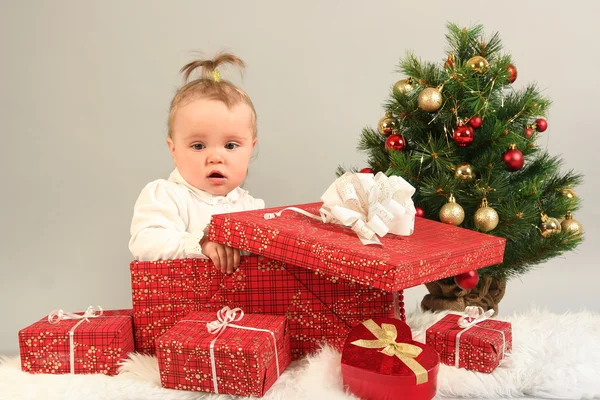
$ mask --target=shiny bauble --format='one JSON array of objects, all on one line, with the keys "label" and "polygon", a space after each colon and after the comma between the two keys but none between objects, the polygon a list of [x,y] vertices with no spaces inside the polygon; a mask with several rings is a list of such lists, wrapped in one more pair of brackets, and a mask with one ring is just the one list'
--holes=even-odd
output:
[{"label": "shiny bauble", "polygon": [[524,157],[521,151],[517,149],[515,144],[511,144],[509,148],[503,155],[503,159],[505,166],[508,171],[514,172],[519,170],[523,167],[524,163]]},{"label": "shiny bauble", "polygon": [[488,71],[489,70],[489,66],[488,62],[484,57],[480,56],[473,56],[475,57],[471,57],[467,62],[466,65],[474,71],[478,73],[484,73]]},{"label": "shiny bauble", "polygon": [[420,108],[424,111],[429,112],[434,112],[440,109],[443,101],[442,94],[438,88],[433,88],[431,87],[423,89],[419,94],[418,99],[418,104]]},{"label": "shiny bauble", "polygon": [[539,226],[540,234],[545,238],[562,231],[562,228],[560,223],[556,218],[544,216],[540,225]]},{"label": "shiny bauble", "polygon": [[477,129],[481,127],[482,125],[482,118],[478,116],[475,116],[469,120],[469,124],[472,128]]},{"label": "shiny bauble", "polygon": [[480,231],[484,232],[488,232],[496,228],[499,222],[499,218],[498,214],[495,209],[489,206],[485,198],[480,208],[478,208],[474,215],[474,221],[475,225]]},{"label": "shiny bauble", "polygon": [[535,121],[535,130],[538,132],[543,132],[547,129],[548,125],[548,124],[546,120],[542,118],[540,118]]},{"label": "shiny bauble", "polygon": [[527,126],[524,130],[524,133],[527,138],[531,138],[532,137],[534,132],[532,128],[528,127]]},{"label": "shiny bauble", "polygon": [[569,199],[573,199],[577,197],[576,193],[573,189],[569,188],[563,188],[565,189],[561,189],[561,192],[562,196],[566,197]]},{"label": "shiny bauble", "polygon": [[475,133],[472,127],[467,125],[458,125],[454,131],[453,135],[453,139],[459,146],[464,147],[472,143],[474,140]]},{"label": "shiny bauble", "polygon": [[456,167],[454,171],[454,176],[461,181],[470,182],[474,179],[475,175],[473,167],[470,164],[466,163],[462,163]]},{"label": "shiny bauble", "polygon": [[441,222],[457,226],[461,224],[464,220],[465,215],[464,210],[456,201],[453,195],[451,194],[448,201],[441,209],[439,215]]},{"label": "shiny bauble", "polygon": [[361,173],[373,173],[373,170],[372,169],[367,167],[368,168],[363,168],[358,172]]},{"label": "shiny bauble", "polygon": [[561,230],[575,235],[579,235],[583,233],[583,228],[580,222],[574,219],[572,214],[569,210],[565,216],[564,220],[561,223]]},{"label": "shiny bauble", "polygon": [[386,140],[385,145],[385,149],[389,151],[391,150],[400,151],[404,150],[406,146],[406,142],[405,138],[401,135],[396,134],[394,133],[389,136]]},{"label": "shiny bauble", "polygon": [[511,64],[511,65],[508,66],[509,77],[509,81],[512,85],[517,78],[517,74],[518,76],[517,70],[515,66]]},{"label": "shiny bauble", "polygon": [[479,281],[479,275],[477,270],[472,270],[465,273],[460,274],[454,277],[455,282],[458,287],[464,290],[470,290],[476,287]]},{"label": "shiny bauble", "polygon": [[423,208],[419,207],[415,207],[416,213],[416,217],[425,217],[425,212]]},{"label": "shiny bauble", "polygon": [[405,95],[406,94],[413,90],[414,88],[412,84],[412,80],[409,78],[398,81],[394,85],[393,90],[393,94],[397,96]]},{"label": "shiny bauble", "polygon": [[398,125],[398,121],[394,118],[392,117],[391,113],[388,112],[384,117],[379,120],[378,127],[378,131],[381,135],[386,136],[390,135],[393,131],[397,129]]}]

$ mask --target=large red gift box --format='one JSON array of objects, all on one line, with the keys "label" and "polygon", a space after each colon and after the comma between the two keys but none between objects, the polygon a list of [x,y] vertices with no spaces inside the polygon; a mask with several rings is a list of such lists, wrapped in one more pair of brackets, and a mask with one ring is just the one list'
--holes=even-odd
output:
[{"label": "large red gift box", "polygon": [[411,331],[407,324],[396,319],[374,318],[365,321],[352,330],[348,336],[342,352],[341,367],[344,385],[355,395],[364,400],[398,400],[402,399],[419,400],[429,400],[434,398],[437,390],[437,377],[439,370],[439,356],[431,347],[413,340]]},{"label": "large red gift box", "polygon": [[130,263],[136,346],[137,351],[150,354],[155,353],[155,339],[191,311],[215,312],[226,306],[233,308],[238,307],[251,314],[268,314],[286,316],[289,322],[293,358],[297,358],[319,348],[321,342],[327,341],[331,345],[340,349],[349,330],[368,317],[401,317],[400,302],[394,301],[394,295],[381,290],[367,287],[255,255],[241,257],[240,267],[231,275],[224,275],[208,260],[196,259],[144,262],[135,261]]},{"label": "large red gift box", "polygon": [[[103,310],[101,314],[95,309],[94,315],[86,319],[53,319],[54,323],[49,322],[48,316],[19,331],[19,339],[21,366],[23,371],[33,373],[64,374],[68,373],[81,374],[99,373],[109,375],[116,375],[119,362],[127,358],[127,354],[134,351],[134,340],[132,328],[132,310]],[[80,315],[85,315],[81,312],[73,314]]]},{"label": "large red gift box", "polygon": [[[216,318],[214,313],[194,312],[187,315],[173,327],[157,339],[157,353],[162,387],[166,388],[237,395],[260,397],[272,386],[291,361],[289,330],[286,318],[279,316],[252,314],[244,314],[238,309],[231,310],[226,309]],[[214,324],[210,332],[207,328],[207,324]]]},{"label": "large red gift box", "polygon": [[426,330],[426,343],[435,349],[440,355],[442,363],[479,372],[490,373],[496,369],[505,355],[512,350],[512,328],[509,322],[491,319],[487,319],[476,323],[469,327],[465,328],[460,327],[458,322],[463,315],[450,313]]},{"label": "large red gift box", "polygon": [[[324,223],[292,210],[285,210],[278,215],[285,207],[213,215],[209,229],[209,239],[229,246],[351,282],[392,292],[503,262],[506,239],[422,218],[416,218],[413,235],[408,236],[388,234],[380,239],[382,245],[363,245],[356,234],[349,228],[335,223]],[[314,215],[319,215],[319,210],[323,202],[293,206]]]}]

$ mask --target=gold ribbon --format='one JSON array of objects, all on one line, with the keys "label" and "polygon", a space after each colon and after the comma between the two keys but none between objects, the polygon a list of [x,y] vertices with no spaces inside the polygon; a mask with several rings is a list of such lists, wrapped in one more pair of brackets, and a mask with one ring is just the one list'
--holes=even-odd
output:
[{"label": "gold ribbon", "polygon": [[380,328],[372,319],[361,322],[378,340],[366,340],[362,339],[351,342],[355,345],[364,348],[382,348],[381,352],[388,356],[397,356],[408,368],[412,370],[416,377],[416,385],[428,382],[428,371],[414,359],[423,351],[420,347],[408,343],[396,342],[397,332],[395,325],[383,323]]}]

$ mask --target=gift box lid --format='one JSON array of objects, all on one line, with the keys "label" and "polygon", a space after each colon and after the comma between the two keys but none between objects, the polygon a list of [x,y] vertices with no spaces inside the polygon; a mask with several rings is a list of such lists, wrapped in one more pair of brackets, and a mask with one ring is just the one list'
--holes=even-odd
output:
[{"label": "gift box lid", "polygon": [[[395,291],[503,262],[506,239],[422,218],[416,218],[414,233],[409,236],[387,235],[380,239],[381,245],[363,245],[356,234],[349,228],[338,224],[324,223],[293,211],[285,211],[274,219],[265,219],[265,214],[275,213],[287,207],[277,207],[266,209],[213,215],[209,228],[210,240],[324,274],[388,291]],[[318,216],[322,202],[293,206]]]}]

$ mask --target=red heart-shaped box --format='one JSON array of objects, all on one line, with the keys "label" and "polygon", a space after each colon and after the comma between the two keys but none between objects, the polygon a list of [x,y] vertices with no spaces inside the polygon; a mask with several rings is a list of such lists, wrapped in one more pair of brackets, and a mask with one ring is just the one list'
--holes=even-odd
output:
[{"label": "red heart-shaped box", "polygon": [[427,345],[413,340],[410,327],[405,323],[399,320],[390,318],[373,318],[358,325],[351,331],[347,338],[343,349],[341,365],[344,385],[355,395],[364,400],[397,400],[401,399],[420,400],[430,400],[434,398],[437,390],[437,378],[440,360],[437,352]]}]

